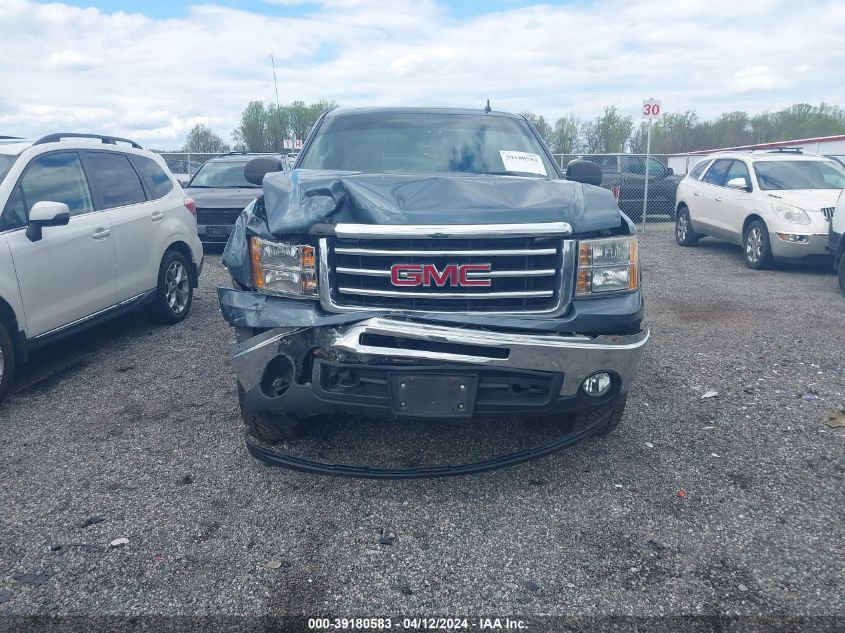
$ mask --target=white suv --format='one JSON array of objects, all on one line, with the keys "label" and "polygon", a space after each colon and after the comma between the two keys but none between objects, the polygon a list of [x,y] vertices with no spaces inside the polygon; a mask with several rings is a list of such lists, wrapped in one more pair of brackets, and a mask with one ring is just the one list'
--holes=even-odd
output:
[{"label": "white suv", "polygon": [[839,163],[821,156],[781,149],[782,150],[722,152],[710,156],[698,163],[679,184],[676,199],[676,242],[683,246],[695,246],[703,236],[711,235],[743,246],[746,263],[753,268],[765,268],[776,258],[800,258],[827,254],[828,226],[838,196],[845,184],[845,171]]},{"label": "white suv", "polygon": [[130,309],[145,307],[157,322],[178,323],[188,314],[203,262],[202,246],[197,235],[194,204],[167,169],[162,159],[129,140],[96,135],[54,134],[33,142],[0,141],[0,399],[7,393],[16,363],[25,360],[30,350]]}]

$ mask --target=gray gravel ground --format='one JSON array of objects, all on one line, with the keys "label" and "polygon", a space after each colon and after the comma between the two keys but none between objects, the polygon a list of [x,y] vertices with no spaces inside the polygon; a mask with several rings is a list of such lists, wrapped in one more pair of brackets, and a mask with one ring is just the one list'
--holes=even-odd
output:
[{"label": "gray gravel ground", "polygon": [[[264,466],[246,454],[228,354],[231,333],[219,314],[214,289],[228,277],[212,253],[189,319],[170,329],[151,325],[140,315],[129,316],[39,353],[21,372],[14,393],[0,408],[0,614],[371,615],[382,613],[448,614],[677,615],[684,614],[845,615],[845,429],[825,426],[826,416],[845,405],[845,302],[829,269],[794,267],[758,272],[745,268],[738,248],[708,238],[695,250],[675,246],[669,226],[654,226],[643,236],[641,246],[651,339],[620,430],[520,467],[468,478],[396,482],[348,480],[303,475]],[[400,447],[406,434],[394,424],[391,433]],[[109,542],[123,536],[129,545],[110,549]],[[34,580],[17,574],[52,572]],[[461,429],[446,425],[444,439]]]}]

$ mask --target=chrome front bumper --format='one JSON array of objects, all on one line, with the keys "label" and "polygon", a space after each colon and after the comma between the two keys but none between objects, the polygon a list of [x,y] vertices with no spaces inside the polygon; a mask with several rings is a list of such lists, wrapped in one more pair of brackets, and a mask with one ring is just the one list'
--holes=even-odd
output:
[{"label": "chrome front bumper", "polygon": [[[337,327],[299,328],[275,328],[235,345],[233,351],[233,365],[241,385],[247,392],[259,386],[267,366],[276,356],[287,356],[294,367],[300,366],[303,354],[312,350],[318,357],[337,361],[382,362],[386,359],[414,360],[459,365],[555,372],[565,375],[559,396],[564,397],[576,396],[583,380],[591,374],[601,370],[613,372],[619,380],[619,392],[626,392],[636,372],[649,333],[647,329],[632,335],[609,335],[593,337],[579,335],[525,334],[433,325],[425,323],[385,318],[370,318],[353,324]],[[393,346],[382,346],[373,342],[374,336],[376,341],[391,341]]]},{"label": "chrome front bumper", "polygon": [[828,255],[827,247],[828,237],[828,233],[809,233],[798,230],[781,231],[793,235],[801,235],[807,240],[803,242],[793,242],[782,240],[776,231],[770,231],[769,235],[772,253],[775,257],[790,258],[798,258],[815,255]]}]

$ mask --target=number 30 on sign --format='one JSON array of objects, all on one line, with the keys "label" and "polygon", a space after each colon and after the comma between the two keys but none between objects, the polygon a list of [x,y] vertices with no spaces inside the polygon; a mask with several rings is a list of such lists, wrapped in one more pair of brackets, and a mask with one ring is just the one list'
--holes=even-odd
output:
[{"label": "number 30 on sign", "polygon": [[643,107],[642,114],[644,119],[654,119],[659,118],[661,111],[661,102],[658,100],[649,99],[643,101]]}]

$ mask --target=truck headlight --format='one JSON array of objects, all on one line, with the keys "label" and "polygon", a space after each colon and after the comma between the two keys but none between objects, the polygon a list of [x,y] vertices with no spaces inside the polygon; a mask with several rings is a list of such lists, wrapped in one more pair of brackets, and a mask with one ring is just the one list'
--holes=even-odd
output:
[{"label": "truck headlight", "polygon": [[250,236],[250,253],[253,281],[256,289],[270,294],[298,298],[313,298],[317,296],[317,280],[314,246],[291,244]]},{"label": "truck headlight", "polygon": [[786,222],[792,224],[806,225],[810,223],[810,218],[804,210],[796,206],[783,203],[773,203],[772,207],[775,214]]},{"label": "truck headlight", "polygon": [[638,265],[637,238],[633,236],[616,238],[606,238],[580,241],[577,274],[576,295],[581,296],[618,291],[630,291],[638,288]]}]

